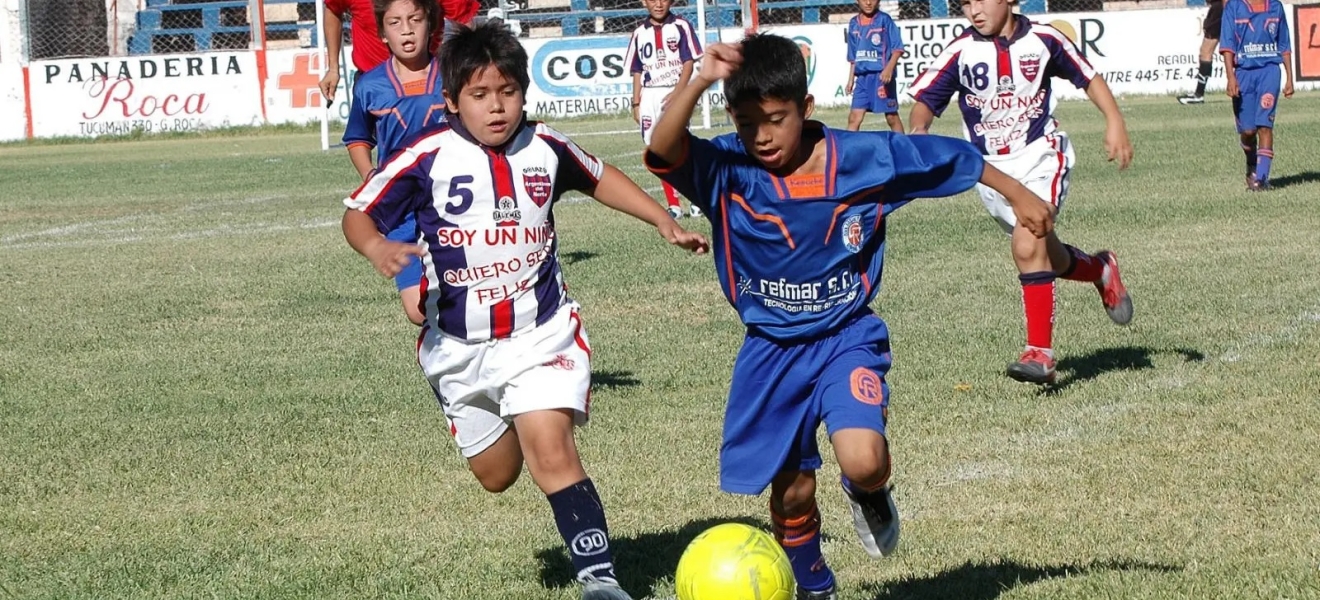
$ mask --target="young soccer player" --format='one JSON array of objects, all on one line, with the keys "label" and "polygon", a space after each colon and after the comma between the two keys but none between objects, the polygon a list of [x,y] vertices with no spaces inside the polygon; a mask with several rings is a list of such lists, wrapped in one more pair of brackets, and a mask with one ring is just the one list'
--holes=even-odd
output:
[{"label": "young soccer player", "polygon": [[898,27],[889,15],[879,10],[879,0],[856,0],[860,12],[850,20],[846,34],[848,59],[852,66],[845,92],[853,95],[848,121],[848,130],[859,131],[867,112],[883,113],[892,132],[904,133],[903,124],[898,112],[897,84],[894,78],[895,68],[905,49]]},{"label": "young soccer player", "polygon": [[[967,135],[990,162],[1051,203],[1057,212],[1069,190],[1069,175],[1075,160],[1072,146],[1065,132],[1058,130],[1052,110],[1055,103],[1051,80],[1054,76],[1066,79],[1084,91],[1106,118],[1105,148],[1111,161],[1117,160],[1121,170],[1129,165],[1133,153],[1123,117],[1107,85],[1067,37],[1052,26],[1035,23],[1011,11],[1015,0],[962,0],[963,13],[973,25],[948,45],[933,65],[917,78],[911,92],[916,101],[910,113],[910,130],[915,134],[924,133],[957,93]],[[1121,326],[1131,322],[1133,311],[1131,299],[1122,282],[1115,254],[1106,250],[1093,255],[1061,242],[1056,235],[1040,237],[1020,226],[1001,194],[982,185],[979,190],[984,206],[1012,238],[1012,253],[1019,272],[1026,322],[1026,346],[1018,361],[1009,364],[1006,375],[1018,381],[1046,384],[1055,380],[1055,362],[1052,338],[1055,315],[1055,280],[1059,278],[1095,284],[1110,319]]]},{"label": "young soccer player", "polygon": [[1246,184],[1248,191],[1270,190],[1269,176],[1273,158],[1273,130],[1277,101],[1281,86],[1279,64],[1287,71],[1287,83],[1282,86],[1283,95],[1290,98],[1294,94],[1291,54],[1292,48],[1283,6],[1278,0],[1227,0],[1220,38],[1220,51],[1224,57],[1228,82],[1227,93],[1233,100],[1233,109],[1246,161]]},{"label": "young soccer player", "polygon": [[[835,598],[834,576],[821,555],[820,514],[816,502],[816,471],[822,464],[815,433],[823,419],[843,475],[842,483],[863,548],[874,557],[894,552],[899,536],[899,517],[888,486],[892,465],[885,433],[889,390],[884,378],[891,363],[886,323],[867,308],[880,288],[887,214],[915,198],[953,195],[981,182],[1003,193],[1025,227],[1043,237],[1052,227],[1051,208],[1020,184],[986,163],[975,148],[963,140],[933,136],[908,137],[888,132],[839,132],[807,119],[815,102],[807,92],[806,66],[796,42],[776,35],[750,35],[739,45],[712,44],[692,85],[676,93],[657,127],[645,158],[648,168],[700,206],[713,225],[716,269],[720,285],[748,330],[731,376],[720,458],[720,486],[726,492],[758,496],[768,486],[775,534],[788,555],[803,599]],[[727,106],[738,132],[707,140],[692,136],[687,126],[700,96],[718,79],[723,79]]]},{"label": "young soccer player", "polygon": [[[695,61],[702,56],[702,44],[689,21],[670,12],[672,0],[642,0],[649,16],[634,30],[625,55],[633,79],[632,116],[640,126],[644,144],[649,144],[654,126],[672,95],[687,85],[692,74]],[[683,217],[680,200],[672,186],[662,182],[669,213],[675,219]],[[691,207],[691,215],[698,218],[701,212],[694,203]]]},{"label": "young soccer player", "polygon": [[[439,16],[437,6],[429,0],[375,0],[375,18],[392,58],[361,76],[353,90],[353,100],[343,138],[352,164],[364,180],[375,172],[371,150],[376,149],[376,162],[382,164],[410,139],[438,126],[445,118],[445,104],[439,79],[440,71],[433,58],[428,43],[431,32],[438,26]],[[420,305],[421,261],[414,259],[394,278],[407,319],[418,326],[425,321]],[[415,222],[409,217],[388,234],[390,240],[415,244],[418,237]]]},{"label": "young soccer player", "polygon": [[1199,53],[1199,60],[1196,89],[1193,93],[1178,97],[1178,101],[1184,105],[1204,104],[1204,93],[1209,78],[1213,70],[1213,58],[1215,49],[1218,44],[1221,27],[1221,22],[1224,6],[1224,0],[1207,0],[1208,10],[1203,22],[1203,39]]},{"label": "young soccer player", "polygon": [[[327,51],[327,66],[319,87],[327,101],[333,101],[341,76],[338,66],[341,59],[344,18],[349,17],[352,27],[352,63],[359,72],[366,73],[390,58],[390,51],[380,35],[375,14],[374,0],[325,0],[326,8],[322,34],[325,38]],[[468,23],[475,17],[480,7],[478,0],[427,0],[433,3],[439,16],[437,24],[446,19],[459,23]],[[432,53],[438,48],[443,28],[436,26],[432,35]]]},{"label": "young soccer player", "polygon": [[[414,256],[423,259],[425,323],[418,340],[418,362],[441,404],[455,441],[479,482],[489,491],[500,492],[514,484],[525,461],[535,483],[545,493],[584,590],[583,600],[621,600],[629,597],[616,584],[603,505],[579,458],[572,429],[588,419],[591,350],[575,302],[568,298],[559,264],[552,206],[563,192],[579,189],[608,206],[654,225],[669,243],[704,252],[707,240],[680,228],[661,207],[616,168],[606,165],[548,126],[525,120],[523,111],[529,80],[527,55],[515,36],[498,23],[489,23],[473,29],[462,27],[445,42],[440,60],[447,104],[453,114],[447,126],[408,145],[347,200],[342,229],[349,244],[386,276],[396,275]],[[420,243],[390,242],[382,233],[392,230],[413,214],[421,230]]]}]

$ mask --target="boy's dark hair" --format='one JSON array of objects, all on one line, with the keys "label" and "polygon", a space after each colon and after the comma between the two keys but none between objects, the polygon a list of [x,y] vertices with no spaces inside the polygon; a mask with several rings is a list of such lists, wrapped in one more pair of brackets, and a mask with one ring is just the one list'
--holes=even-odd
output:
[{"label": "boy's dark hair", "polygon": [[444,91],[456,100],[462,90],[472,77],[487,67],[494,67],[507,78],[517,82],[525,94],[530,84],[527,54],[515,35],[501,23],[492,21],[473,27],[459,25],[454,28],[451,35],[446,36],[442,44],[439,58]]},{"label": "boy's dark hair", "polygon": [[[404,0],[410,2],[423,11],[428,27],[428,32],[433,36],[443,17],[443,11],[438,2],[431,0]],[[371,0],[378,30],[382,36],[384,31],[384,17],[386,12],[393,3],[401,0]]]},{"label": "boy's dark hair", "polygon": [[724,90],[727,106],[735,109],[740,103],[748,101],[758,102],[768,99],[796,102],[799,106],[804,105],[808,90],[808,83],[805,57],[799,45],[792,40],[778,35],[758,33],[747,36],[741,43],[743,63],[724,83]]}]

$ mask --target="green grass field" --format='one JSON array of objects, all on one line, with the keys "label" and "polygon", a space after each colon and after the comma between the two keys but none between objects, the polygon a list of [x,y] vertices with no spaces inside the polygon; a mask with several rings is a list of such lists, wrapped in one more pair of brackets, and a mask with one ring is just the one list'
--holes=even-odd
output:
[{"label": "green grass field", "polygon": [[[413,356],[415,329],[404,321],[392,286],[346,246],[338,229],[342,196],[357,184],[343,150],[322,153],[310,132],[0,147],[0,448],[0,598],[314,598],[571,599],[579,594],[547,504],[528,477],[498,497],[482,491],[459,458]],[[898,555],[874,562],[859,548],[838,486],[821,485],[826,551],[847,599],[932,598],[1320,598],[1320,160],[1320,93],[1281,102],[1274,193],[1247,194],[1227,101],[1183,108],[1167,97],[1123,101],[1138,159],[1122,174],[1102,159],[1102,120],[1087,104],[1065,103],[1060,117],[1077,144],[1079,163],[1059,231],[1076,246],[1118,251],[1138,314],[1128,329],[1110,325],[1091,286],[1061,283],[1057,343],[1061,383],[1048,393],[1001,376],[1023,341],[1019,291],[1006,242],[973,195],[914,203],[894,215],[879,310],[893,329],[891,433],[904,535]],[[765,500],[720,494],[716,462],[724,395],[742,330],[716,285],[711,259],[671,250],[648,227],[589,202],[566,202],[558,208],[563,261],[595,348],[593,423],[578,435],[585,461],[607,504],[621,580],[635,597],[671,598],[673,569],[686,542],[709,525],[735,519],[766,526]],[[638,135],[584,136],[578,140],[652,189],[658,182],[640,169]],[[626,129],[629,122],[562,123],[564,131]],[[841,126],[844,112],[826,111],[823,119]],[[829,459],[821,482],[838,477]]]}]

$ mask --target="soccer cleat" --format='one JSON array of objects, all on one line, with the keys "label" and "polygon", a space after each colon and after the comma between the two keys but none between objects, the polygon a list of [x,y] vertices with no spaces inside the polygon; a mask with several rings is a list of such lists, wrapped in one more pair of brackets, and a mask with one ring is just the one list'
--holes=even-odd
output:
[{"label": "soccer cleat", "polygon": [[584,582],[582,600],[632,600],[632,598],[615,583],[592,578]]},{"label": "soccer cleat", "polygon": [[812,591],[798,588],[795,596],[795,600],[837,600],[838,597],[834,586],[822,591]]},{"label": "soccer cleat", "polygon": [[1253,185],[1248,188],[1248,191],[1257,192],[1265,192],[1269,191],[1273,189],[1272,185],[1267,181],[1259,181],[1253,179]]},{"label": "soccer cleat", "polygon": [[1052,384],[1055,380],[1055,361],[1043,350],[1036,348],[1028,348],[1021,356],[1018,361],[1009,364],[1006,371],[1007,376],[1017,381],[1022,382],[1040,384]]},{"label": "soccer cleat", "polygon": [[1101,251],[1095,256],[1105,263],[1101,278],[1095,284],[1101,296],[1102,302],[1107,313],[1113,322],[1120,325],[1127,325],[1133,319],[1133,303],[1121,279],[1115,253],[1108,251]]},{"label": "soccer cleat", "polygon": [[863,547],[870,556],[877,558],[890,555],[896,550],[900,535],[900,521],[898,512],[892,496],[891,487],[887,485],[878,491],[855,496],[848,484],[844,483],[843,488],[850,505],[855,527]]},{"label": "soccer cleat", "polygon": [[690,206],[690,216],[693,218],[702,218],[703,214],[700,208],[695,205]]},{"label": "soccer cleat", "polygon": [[1260,182],[1258,182],[1253,174],[1246,177],[1246,191],[1252,192],[1255,191],[1260,191]]},{"label": "soccer cleat", "polygon": [[1177,99],[1180,104],[1187,105],[1197,105],[1204,104],[1205,101],[1203,96],[1192,94],[1188,94],[1183,96],[1179,96]]},{"label": "soccer cleat", "polygon": [[667,209],[669,215],[676,220],[683,218],[683,213],[680,207],[675,206],[671,206]]}]

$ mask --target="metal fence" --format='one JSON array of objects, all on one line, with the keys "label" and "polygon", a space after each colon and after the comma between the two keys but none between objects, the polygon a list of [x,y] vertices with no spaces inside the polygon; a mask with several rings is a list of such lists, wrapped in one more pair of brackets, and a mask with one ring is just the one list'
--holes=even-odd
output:
[{"label": "metal fence", "polygon": [[[315,47],[322,28],[316,19],[316,0],[20,0],[21,26],[27,41],[28,61],[58,58],[182,53],[255,48]],[[500,16],[525,38],[629,34],[646,16],[646,10],[639,0],[482,0],[481,18]],[[701,7],[709,31],[745,27],[743,15],[755,13],[761,26],[845,22],[858,11],[854,0],[676,0],[672,11],[696,23]],[[1203,0],[1020,0],[1019,10],[1027,14],[1105,10],[1117,8],[1161,8],[1204,4]],[[961,0],[882,0],[880,8],[898,20],[961,17]],[[351,20],[345,30],[346,41],[350,40]]]}]

